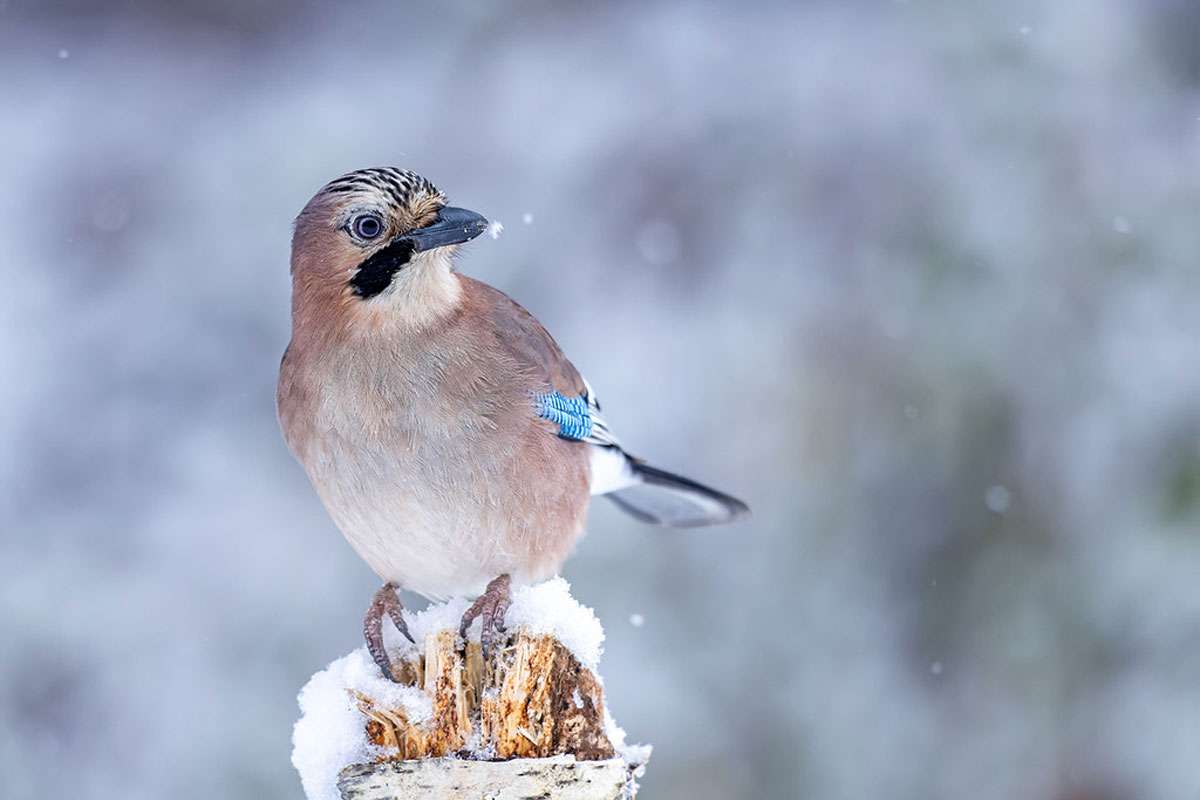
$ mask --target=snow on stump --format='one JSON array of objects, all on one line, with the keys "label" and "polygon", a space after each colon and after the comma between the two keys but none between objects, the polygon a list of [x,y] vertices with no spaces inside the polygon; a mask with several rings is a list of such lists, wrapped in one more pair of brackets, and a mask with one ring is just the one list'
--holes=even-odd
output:
[{"label": "snow on stump", "polygon": [[383,800],[387,798],[556,798],[580,800],[633,798],[650,749],[646,746],[629,746],[605,707],[602,681],[596,671],[605,634],[594,614],[571,598],[566,581],[555,579],[537,586],[516,588],[506,619],[507,628],[484,663],[478,639],[478,621],[464,644],[457,636],[457,624],[468,604],[465,600],[452,601],[406,617],[416,645],[403,640],[391,654],[400,683],[388,682],[361,647],[312,677],[299,696],[302,715],[295,728],[293,758],[309,800]]}]

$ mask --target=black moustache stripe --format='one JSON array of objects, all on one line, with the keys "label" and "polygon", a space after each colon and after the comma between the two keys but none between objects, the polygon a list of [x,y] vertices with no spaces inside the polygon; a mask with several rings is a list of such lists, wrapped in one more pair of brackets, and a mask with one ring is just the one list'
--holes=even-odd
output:
[{"label": "black moustache stripe", "polygon": [[395,274],[409,262],[413,252],[412,242],[405,240],[399,240],[388,245],[362,262],[349,282],[355,293],[363,299],[368,299],[384,291],[390,284]]}]

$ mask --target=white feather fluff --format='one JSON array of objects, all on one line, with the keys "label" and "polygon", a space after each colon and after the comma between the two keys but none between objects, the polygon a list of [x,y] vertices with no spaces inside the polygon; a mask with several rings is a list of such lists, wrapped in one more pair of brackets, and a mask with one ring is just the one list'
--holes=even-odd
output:
[{"label": "white feather fluff", "polygon": [[593,496],[605,494],[638,484],[640,479],[633,470],[627,457],[619,448],[593,445],[590,449],[591,481],[590,491]]}]

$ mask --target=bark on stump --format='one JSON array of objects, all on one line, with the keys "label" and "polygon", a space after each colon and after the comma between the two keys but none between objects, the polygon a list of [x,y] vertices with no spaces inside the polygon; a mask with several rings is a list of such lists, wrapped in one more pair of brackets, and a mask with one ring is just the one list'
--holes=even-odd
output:
[{"label": "bark on stump", "polygon": [[342,770],[337,784],[343,800],[407,800],[412,797],[433,800],[485,799],[492,800],[624,800],[634,797],[629,766],[620,758],[598,761],[576,761],[571,755],[548,758],[489,762],[442,758],[354,765]]}]

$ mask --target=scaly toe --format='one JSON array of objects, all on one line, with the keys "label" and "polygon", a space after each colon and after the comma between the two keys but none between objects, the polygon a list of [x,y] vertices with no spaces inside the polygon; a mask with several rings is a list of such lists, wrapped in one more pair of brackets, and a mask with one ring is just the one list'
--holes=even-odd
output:
[{"label": "scaly toe", "polygon": [[377,591],[364,617],[363,628],[364,639],[369,652],[385,678],[393,682],[398,682],[384,644],[382,626],[385,613],[410,642],[414,640],[409,632],[403,614],[403,608],[395,592],[395,585],[388,583]]},{"label": "scaly toe", "polygon": [[498,577],[489,583],[485,591],[464,614],[459,632],[465,643],[468,628],[477,617],[482,617],[481,646],[484,659],[489,657],[492,645],[497,637],[497,633],[504,630],[504,617],[511,603],[511,578],[506,574]]}]

